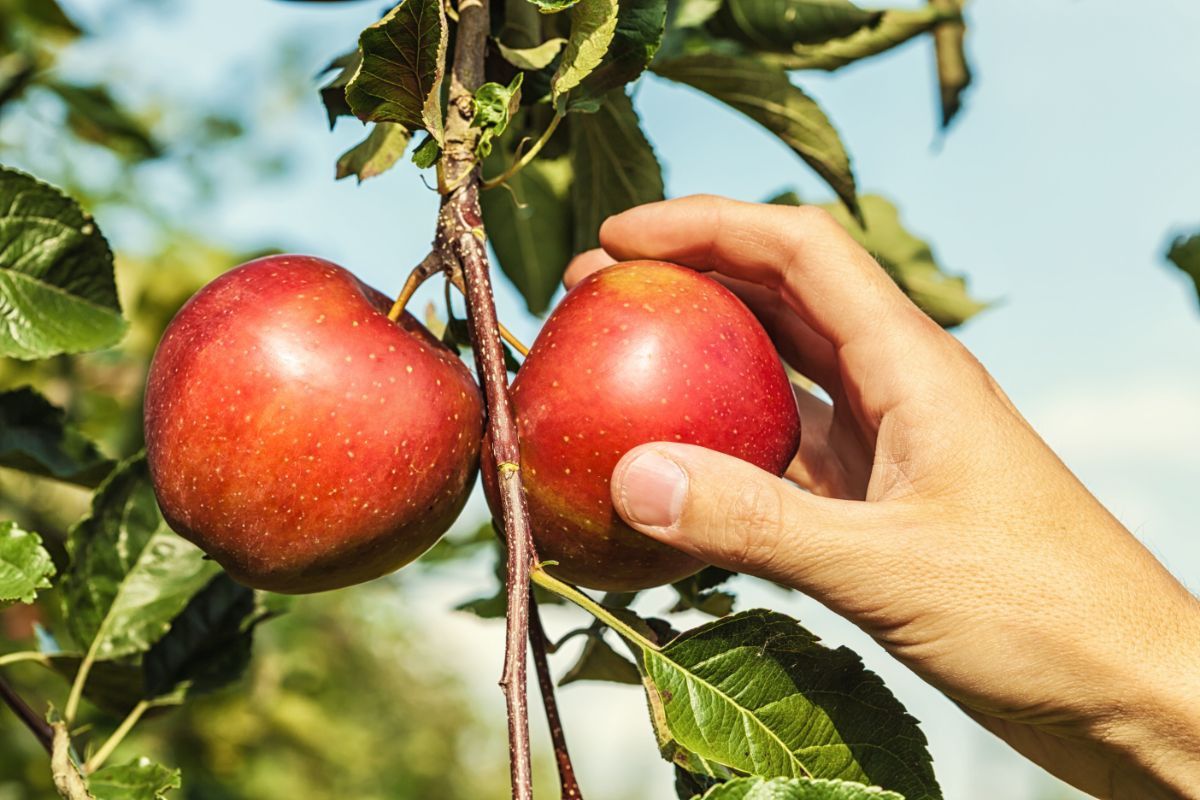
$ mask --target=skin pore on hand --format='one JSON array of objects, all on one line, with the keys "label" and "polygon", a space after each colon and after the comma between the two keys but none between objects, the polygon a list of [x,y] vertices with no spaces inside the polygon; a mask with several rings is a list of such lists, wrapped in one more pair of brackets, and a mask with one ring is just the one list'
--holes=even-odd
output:
[{"label": "skin pore on hand", "polygon": [[615,260],[660,259],[708,272],[738,294],[762,321],[785,361],[826,391],[833,405],[797,390],[803,430],[800,450],[783,480],[724,454],[675,443],[646,444],[627,453],[612,476],[613,504],[632,527],[711,564],[790,585],[851,620],[986,728],[1050,772],[1098,798],[1200,798],[1200,604],[1088,491],[1029,426],[977,359],[908,300],[878,264],[825,212],[816,208],[749,204],[697,195],[635,208],[608,220],[600,231],[601,248],[578,256],[567,271],[567,286]]}]

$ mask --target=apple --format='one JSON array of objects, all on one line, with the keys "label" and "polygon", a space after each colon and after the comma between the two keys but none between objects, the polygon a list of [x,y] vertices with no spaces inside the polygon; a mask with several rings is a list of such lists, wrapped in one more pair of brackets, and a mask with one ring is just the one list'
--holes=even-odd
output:
[{"label": "apple", "polygon": [[482,398],[465,364],[410,315],[388,321],[389,299],[334,263],[313,257],[281,254],[252,261],[223,274],[192,297],[168,326],[151,363],[145,399],[145,436],[152,483],[166,522],[223,566],[233,578],[251,587],[287,593],[311,593],[349,585],[384,575],[415,559],[438,539],[459,515],[474,482],[482,433]]},{"label": "apple", "polygon": [[[558,562],[548,568],[555,576],[589,588],[611,591],[635,591],[679,580],[698,571],[703,564],[628,527],[615,512],[609,491],[612,471],[622,456],[636,445],[658,441],[695,444],[735,456],[780,476],[799,447],[800,426],[795,397],[776,351],[759,322],[737,297],[716,281],[689,269],[663,262],[637,261],[601,269],[580,282],[551,314],[511,385],[520,437],[522,473],[539,559]],[[500,514],[494,474],[485,469],[484,484],[494,513]]]}]

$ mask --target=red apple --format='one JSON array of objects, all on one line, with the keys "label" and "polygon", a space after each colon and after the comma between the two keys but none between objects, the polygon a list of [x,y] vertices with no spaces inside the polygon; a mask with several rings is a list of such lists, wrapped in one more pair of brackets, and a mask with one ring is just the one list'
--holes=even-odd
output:
[{"label": "red apple", "polygon": [[[692,270],[662,262],[640,261],[620,264],[595,272],[575,287],[550,316],[515,379],[512,390],[521,442],[522,471],[539,558],[559,562],[549,570],[562,579],[598,590],[633,591],[679,580],[701,569],[702,563],[634,531],[622,522],[611,505],[610,478],[619,459],[636,445],[657,441],[697,444],[735,456],[781,475],[798,449],[800,426],[794,394],[771,341],[753,314],[723,285]],[[500,513],[491,470],[483,476],[493,510]]]},{"label": "red apple", "polygon": [[396,324],[387,319],[390,300],[337,265],[314,257],[287,255],[256,259],[221,276],[192,297],[167,328],[150,367],[145,402],[145,431],[149,466],[157,498],[168,524],[215,559],[237,580],[253,587],[289,593],[322,591],[375,578],[410,562],[431,546],[459,515],[474,481],[482,430],[482,397],[466,366],[408,313]]}]

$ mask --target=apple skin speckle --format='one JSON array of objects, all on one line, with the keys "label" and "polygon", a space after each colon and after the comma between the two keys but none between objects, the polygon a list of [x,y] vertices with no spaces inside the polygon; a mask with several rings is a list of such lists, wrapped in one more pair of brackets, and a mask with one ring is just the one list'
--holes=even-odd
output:
[{"label": "apple skin speckle", "polygon": [[[637,445],[658,441],[690,443],[727,453],[781,476],[799,448],[800,426],[795,397],[775,349],[759,322],[738,298],[716,281],[692,270],[664,262],[640,261],[615,265],[595,272],[572,289],[550,316],[513,382],[512,395],[521,441],[522,472],[539,559],[559,562],[547,569],[558,577],[585,587],[608,591],[635,591],[680,580],[704,566],[687,555],[640,534],[623,523],[612,506],[609,484],[614,467],[623,455]],[[500,515],[494,475],[485,469],[484,486],[494,513]],[[604,448],[588,447],[585,433],[603,437]],[[679,313],[659,313],[669,307]]]},{"label": "apple skin speckle", "polygon": [[465,364],[408,313],[395,324],[386,318],[392,301],[331,262],[307,256],[285,255],[257,259],[223,274],[191,298],[166,329],[149,371],[145,403],[145,432],[149,465],[158,501],[168,524],[215,559],[237,580],[252,587],[286,593],[306,593],[342,587],[384,575],[415,559],[435,542],[460,513],[476,477],[483,418],[481,394]]}]

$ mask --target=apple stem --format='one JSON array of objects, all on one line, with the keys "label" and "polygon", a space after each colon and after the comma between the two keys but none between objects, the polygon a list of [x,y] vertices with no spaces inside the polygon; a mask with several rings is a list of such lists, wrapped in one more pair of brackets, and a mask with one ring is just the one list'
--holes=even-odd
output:
[{"label": "apple stem", "polygon": [[[502,339],[507,343],[523,357],[529,356],[529,349],[525,344],[500,322],[498,320],[497,324],[499,333]],[[466,294],[466,289],[464,284],[461,270],[450,270],[448,273],[448,280],[465,298]]]},{"label": "apple stem", "polygon": [[582,800],[582,794],[575,775],[557,705],[554,685],[547,659],[547,639],[543,628],[536,598],[530,592],[530,622],[529,635],[532,652],[544,709],[556,759],[561,787],[561,799],[566,800]]},{"label": "apple stem", "polygon": [[429,253],[410,273],[388,314],[388,319],[394,322],[398,320],[413,295],[420,286],[433,275],[444,269],[444,262],[441,254],[434,250]]},{"label": "apple stem", "polygon": [[0,678],[0,698],[37,739],[47,752],[51,752],[53,739],[53,733],[49,724],[32,709],[4,680]]},{"label": "apple stem", "polygon": [[480,168],[475,151],[480,129],[472,127],[475,91],[483,82],[489,24],[489,0],[461,0],[450,79],[449,100],[441,168],[447,189],[442,201],[435,246],[451,274],[456,263],[462,270],[472,347],[486,402],[491,453],[483,454],[481,468],[497,470],[507,555],[507,618],[504,666],[500,683],[507,706],[512,799],[533,800],[527,693],[527,642],[529,635],[530,570],[536,559],[521,475],[516,420],[508,390],[507,374],[491,283],[483,223],[479,200]]}]

